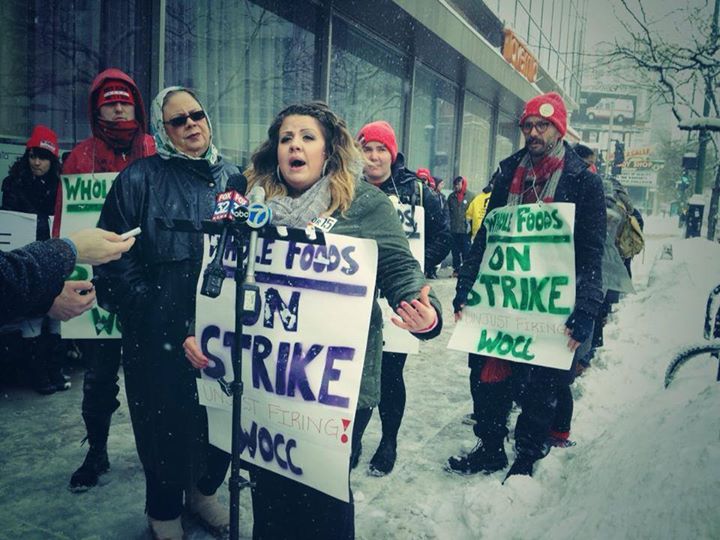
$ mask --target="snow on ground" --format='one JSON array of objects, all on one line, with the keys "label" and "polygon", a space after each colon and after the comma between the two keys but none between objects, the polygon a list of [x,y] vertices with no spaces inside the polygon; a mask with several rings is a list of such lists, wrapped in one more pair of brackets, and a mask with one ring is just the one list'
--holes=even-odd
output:
[{"label": "snow on ground", "polygon": [[[663,376],[674,350],[701,341],[706,294],[720,281],[720,246],[702,239],[680,240],[676,220],[650,217],[646,221],[647,250],[633,264],[637,294],[622,299],[605,330],[606,344],[593,365],[573,386],[576,399],[572,435],[576,447],[554,450],[537,465],[534,477],[515,477],[502,486],[503,473],[462,477],[444,472],[443,465],[450,455],[471,449],[475,442],[471,429],[459,420],[471,410],[466,355],[445,348],[453,328],[451,308],[454,281],[447,277],[431,282],[444,303],[445,330],[439,338],[422,346],[422,354],[409,358],[405,369],[408,399],[398,450],[398,462],[392,474],[384,478],[369,477],[365,470],[380,438],[380,422],[376,413],[365,434],[360,465],[350,477],[356,501],[356,530],[358,539],[533,539],[596,538],[701,539],[720,538],[720,513],[716,508],[720,493],[720,383],[716,383],[717,361],[707,356],[695,358],[683,366],[669,389],[663,389]],[[80,418],[81,378],[77,373],[72,391],[43,399],[23,390],[8,389],[0,398],[0,538],[103,538],[145,538],[143,477],[136,457],[125,402],[114,418],[109,445],[113,470],[103,477],[103,486],[78,496],[65,490],[69,474],[81,463],[85,450],[77,445],[83,434]],[[244,538],[251,534],[250,495],[242,493],[241,532]],[[189,539],[209,538],[192,522],[185,523]],[[672,247],[673,259],[658,259],[666,245]],[[512,460],[512,444],[505,445]]]}]

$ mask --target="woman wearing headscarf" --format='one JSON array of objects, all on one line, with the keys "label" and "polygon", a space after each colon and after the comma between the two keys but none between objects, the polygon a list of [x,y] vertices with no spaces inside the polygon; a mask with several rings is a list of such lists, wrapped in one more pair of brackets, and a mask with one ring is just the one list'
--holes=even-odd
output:
[{"label": "woman wearing headscarf", "polygon": [[[119,175],[107,197],[99,222],[101,227],[120,233],[140,226],[142,230],[133,249],[121,260],[96,268],[99,304],[120,316],[123,332],[123,361],[126,391],[138,451],[146,477],[146,510],[151,531],[156,538],[179,539],[183,536],[181,518],[184,491],[190,508],[212,531],[222,534],[229,526],[228,510],[218,503],[215,493],[223,481],[229,464],[229,455],[208,444],[206,413],[197,401],[195,377],[197,372],[184,358],[183,343],[193,332],[196,285],[202,262],[203,244],[200,221],[211,217],[217,194],[224,190],[228,177],[239,172],[235,166],[224,161],[212,143],[212,126],[204,108],[192,91],[182,87],[169,87],[160,92],[151,104],[151,122],[154,129],[157,155],[134,162]],[[198,232],[188,233],[171,230],[175,219],[196,222]]]},{"label": "woman wearing headscarf", "polygon": [[[47,240],[50,236],[49,216],[53,216],[55,195],[60,177],[59,147],[56,132],[43,125],[36,125],[26,145],[26,151],[11,167],[8,176],[2,181],[2,210],[7,210],[37,215],[36,240]],[[60,344],[60,321],[47,317],[39,317],[8,325],[1,331],[6,332],[19,330],[23,339],[23,348],[26,353],[29,381],[34,389],[41,394],[49,394],[70,388],[69,378],[63,374],[57,351]],[[87,282],[76,282],[79,289]]]},{"label": "woman wearing headscarf", "polygon": [[[252,164],[246,173],[250,186],[259,185],[266,189],[267,204],[273,211],[273,224],[303,229],[316,218],[330,217],[331,233],[376,240],[378,248],[377,286],[398,315],[395,325],[413,332],[419,339],[429,339],[439,334],[442,326],[440,303],[427,286],[419,265],[412,255],[390,199],[378,189],[362,180],[363,162],[359,147],[349,132],[344,121],[335,115],[323,102],[289,106],[277,115],[268,130],[268,138],[252,155]],[[253,491],[253,537],[257,539],[291,538],[340,539],[354,538],[354,506],[299,483],[263,469],[253,468],[250,473],[255,485]],[[374,301],[368,329],[369,333],[358,403],[358,409],[373,407],[379,403],[382,344],[382,315],[378,304]],[[194,342],[187,349],[188,360],[197,368],[206,367],[208,360]]]}]

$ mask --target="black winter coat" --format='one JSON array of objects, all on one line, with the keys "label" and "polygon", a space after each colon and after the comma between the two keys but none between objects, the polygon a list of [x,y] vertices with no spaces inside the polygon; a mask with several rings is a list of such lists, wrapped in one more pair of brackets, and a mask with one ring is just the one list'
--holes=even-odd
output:
[{"label": "black winter coat", "polygon": [[44,315],[50,308],[55,298],[62,290],[65,280],[74,268],[76,258],[71,248],[64,240],[53,239],[40,242],[34,242],[22,248],[7,252],[0,252],[0,325],[16,320]]},{"label": "black winter coat", "polygon": [[402,204],[408,204],[413,207],[422,203],[425,213],[425,225],[424,229],[425,247],[425,269],[430,269],[441,263],[447,255],[451,246],[451,239],[448,215],[443,208],[441,196],[432,190],[417,177],[415,173],[404,166],[404,157],[402,153],[398,153],[397,158],[391,169],[391,177],[381,184],[376,186],[389,196],[396,195]]},{"label": "black winter coat", "polygon": [[[2,181],[2,209],[38,215],[37,230],[37,240],[43,240],[50,238],[50,233],[48,217],[54,214],[55,199],[59,182],[59,176],[49,173],[41,177],[34,177],[27,167],[19,176],[9,175]],[[21,159],[28,159],[24,155]]]},{"label": "black winter coat", "polygon": [[99,227],[121,233],[140,225],[142,231],[132,249],[119,260],[95,268],[99,304],[110,311],[118,313],[122,324],[123,361],[126,389],[138,453],[146,471],[152,471],[160,481],[190,482],[202,475],[207,445],[207,428],[205,410],[198,405],[195,379],[198,372],[185,358],[182,346],[194,318],[196,285],[202,262],[203,246],[202,232],[189,233],[164,230],[161,225],[175,219],[198,223],[212,216],[216,195],[223,190],[229,176],[238,173],[238,168],[223,161],[211,167],[206,161],[193,161],[177,158],[167,160],[154,156],[134,162],[119,174],[111,189],[101,212]]},{"label": "black winter coat", "polygon": [[[603,303],[602,278],[602,261],[606,232],[606,213],[604,189],[600,177],[588,170],[587,166],[565,142],[564,168],[555,195],[554,202],[568,202],[576,204],[574,238],[576,278],[576,297],[575,310],[584,312],[594,318]],[[459,272],[454,307],[465,303],[468,294],[477,276],[486,245],[486,230],[483,224],[473,243],[468,256]],[[513,175],[526,150],[522,150],[502,161],[493,178],[494,186],[487,210],[486,215],[495,208],[506,205]]]}]

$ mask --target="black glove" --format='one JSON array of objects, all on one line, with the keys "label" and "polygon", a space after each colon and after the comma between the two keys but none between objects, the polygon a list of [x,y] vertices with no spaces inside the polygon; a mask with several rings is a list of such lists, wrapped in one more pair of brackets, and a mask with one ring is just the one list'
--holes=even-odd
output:
[{"label": "black glove", "polygon": [[469,291],[464,288],[457,288],[456,291],[456,295],[453,301],[454,313],[460,312],[465,305],[466,305]]},{"label": "black glove", "polygon": [[592,333],[593,329],[594,317],[587,313],[581,310],[576,310],[571,315],[566,322],[566,326],[570,329],[572,338],[582,344]]}]

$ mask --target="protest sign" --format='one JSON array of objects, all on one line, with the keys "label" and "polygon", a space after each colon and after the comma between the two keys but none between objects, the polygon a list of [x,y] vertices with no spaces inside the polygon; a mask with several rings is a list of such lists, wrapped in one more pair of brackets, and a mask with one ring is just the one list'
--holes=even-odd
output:
[{"label": "protest sign", "polygon": [[[118,172],[107,173],[62,175],[61,179],[63,199],[62,204],[62,217],[60,235],[64,236],[82,229],[96,227],[104,201]],[[61,324],[61,334],[63,338],[78,339],[96,339],[121,338],[119,322],[116,316],[95,305],[85,313]],[[92,266],[78,263],[68,280],[90,280],[93,276]]]},{"label": "protest sign", "polygon": [[[416,260],[420,263],[421,269],[424,269],[425,218],[423,207],[399,203],[395,197],[390,197],[396,208],[400,222],[408,240],[410,250]],[[383,351],[392,352],[417,354],[419,350],[419,340],[409,332],[394,325],[390,317],[398,317],[385,298],[380,297],[378,301],[383,313],[383,336],[384,342]]]},{"label": "protest sign", "polygon": [[568,338],[564,334],[564,326],[574,307],[575,300],[574,223],[575,205],[570,203],[539,203],[496,208],[485,217],[487,242],[479,272],[459,321],[449,343],[448,348],[501,358],[510,361],[563,369],[571,367],[573,353],[567,349]]},{"label": "protest sign", "polygon": [[[344,501],[349,501],[348,469],[352,429],[362,374],[374,292],[377,261],[377,246],[375,241],[325,234],[326,246],[260,238],[256,254],[256,278],[260,291],[260,301],[243,320],[242,377],[244,387],[241,422],[243,459],[256,465],[312,487]],[[229,453],[231,445],[231,393],[229,383],[233,381],[231,350],[234,344],[235,282],[225,278],[221,295],[214,299],[200,295],[202,276],[198,284],[196,327],[196,339],[203,352],[211,361],[198,382],[199,402],[207,407],[210,442]],[[232,247],[225,253],[226,276],[232,277],[237,256]],[[216,247],[206,236],[204,266],[208,264]]]},{"label": "protest sign", "polygon": [[37,215],[27,213],[4,210],[0,210],[0,251],[10,251],[19,248],[36,241],[37,231]]}]

